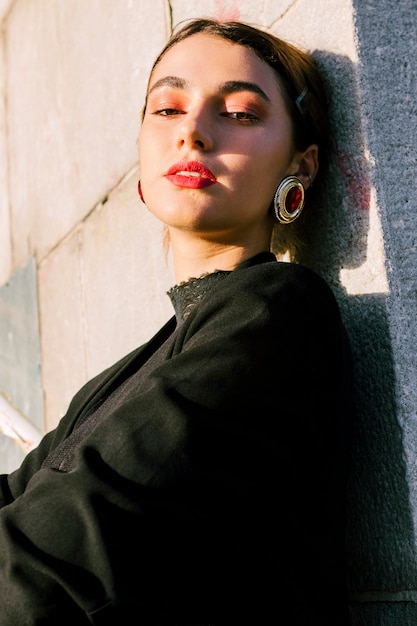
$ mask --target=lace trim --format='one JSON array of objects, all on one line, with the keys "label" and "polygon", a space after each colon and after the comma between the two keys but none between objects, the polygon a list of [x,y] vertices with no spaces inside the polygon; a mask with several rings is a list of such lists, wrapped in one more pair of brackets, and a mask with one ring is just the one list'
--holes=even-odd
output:
[{"label": "lace trim", "polygon": [[167,293],[170,298],[175,311],[177,318],[184,320],[190,313],[194,306],[200,302],[221,280],[230,274],[230,271],[219,270],[214,272],[205,274],[199,277],[189,279],[172,287]]}]

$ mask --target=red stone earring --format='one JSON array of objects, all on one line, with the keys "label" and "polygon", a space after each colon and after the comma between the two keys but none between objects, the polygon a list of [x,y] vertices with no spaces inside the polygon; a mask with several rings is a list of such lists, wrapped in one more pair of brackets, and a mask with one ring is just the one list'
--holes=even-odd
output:
[{"label": "red stone earring", "polygon": [[140,198],[143,203],[145,203],[141,187],[141,182],[139,179],[138,184],[138,193]]},{"label": "red stone earring", "polygon": [[280,223],[287,224],[292,222],[298,218],[304,206],[305,191],[301,180],[296,176],[288,176],[282,180],[274,195],[273,204],[275,217]]}]

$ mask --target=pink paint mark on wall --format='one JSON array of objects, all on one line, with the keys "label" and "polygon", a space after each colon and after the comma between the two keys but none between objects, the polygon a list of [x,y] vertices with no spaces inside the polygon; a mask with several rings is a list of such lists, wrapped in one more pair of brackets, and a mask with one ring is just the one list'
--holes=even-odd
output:
[{"label": "pink paint mark on wall", "polygon": [[364,159],[357,160],[357,158],[352,155],[339,151],[337,157],[338,165],[346,183],[348,196],[353,205],[359,209],[364,210],[369,210],[371,198],[371,185],[369,171],[369,167],[367,163]]},{"label": "pink paint mark on wall", "polygon": [[236,21],[240,20],[240,12],[237,2],[227,2],[227,0],[216,0],[215,4],[216,6],[215,14],[215,18],[221,21]]}]

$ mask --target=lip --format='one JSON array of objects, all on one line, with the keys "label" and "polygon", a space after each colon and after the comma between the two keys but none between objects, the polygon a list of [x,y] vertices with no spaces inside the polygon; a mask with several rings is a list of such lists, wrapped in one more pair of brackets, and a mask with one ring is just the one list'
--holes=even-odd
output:
[{"label": "lip", "polygon": [[165,175],[168,180],[176,186],[195,189],[207,187],[215,184],[217,180],[213,173],[201,163],[197,161],[179,161],[170,167]]}]

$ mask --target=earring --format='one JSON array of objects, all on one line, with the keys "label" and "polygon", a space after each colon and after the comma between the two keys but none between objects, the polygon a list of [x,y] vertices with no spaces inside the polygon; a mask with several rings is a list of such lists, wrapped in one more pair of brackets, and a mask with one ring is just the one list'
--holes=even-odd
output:
[{"label": "earring", "polygon": [[139,179],[138,184],[138,193],[140,198],[143,203],[145,203],[141,187],[141,182]]},{"label": "earring", "polygon": [[304,206],[305,191],[301,181],[297,176],[288,176],[282,180],[275,193],[273,201],[274,212],[276,218],[280,223],[287,224],[292,222],[298,218]]}]

